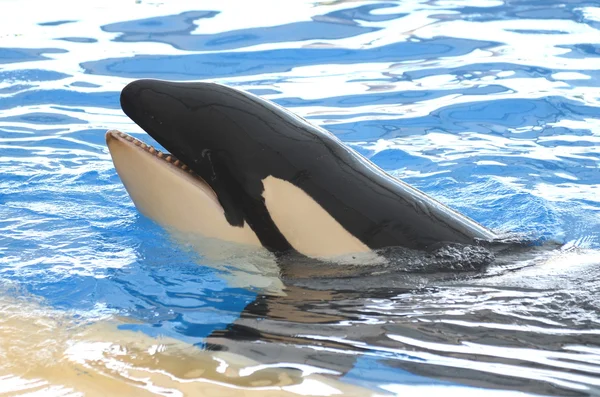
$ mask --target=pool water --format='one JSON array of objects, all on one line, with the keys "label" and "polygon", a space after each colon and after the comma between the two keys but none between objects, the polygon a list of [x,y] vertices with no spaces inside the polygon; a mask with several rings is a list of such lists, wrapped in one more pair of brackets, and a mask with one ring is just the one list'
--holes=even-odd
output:
[{"label": "pool water", "polygon": [[[0,6],[0,202],[0,395],[335,395],[499,395],[600,396],[600,95],[600,3],[580,0],[370,1],[288,1],[216,2],[87,1],[83,3],[4,0]],[[335,287],[310,281],[291,285],[278,276],[263,253],[246,254],[231,246],[217,255],[185,245],[137,211],[116,174],[103,138],[107,129],[119,129],[152,144],[151,139],[120,111],[119,94],[124,85],[136,78],[215,81],[249,91],[280,104],[329,131],[382,168],[495,231],[566,244],[534,261],[479,277],[436,277],[424,274],[382,287],[375,277],[336,283]]]}]

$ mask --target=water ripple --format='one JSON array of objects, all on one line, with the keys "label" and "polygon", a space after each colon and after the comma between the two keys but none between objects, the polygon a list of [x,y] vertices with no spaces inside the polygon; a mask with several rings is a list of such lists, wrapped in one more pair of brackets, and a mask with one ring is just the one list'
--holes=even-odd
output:
[{"label": "water ripple", "polygon": [[[329,1],[315,2],[205,2],[200,10],[183,3],[91,1],[83,9],[61,1],[49,8],[37,3],[6,0],[0,56],[0,328],[7,337],[0,337],[0,390],[40,391],[63,396],[76,390],[89,390],[80,374],[84,372],[116,394],[197,392],[209,387],[248,392],[282,392],[314,394],[344,390],[363,396],[367,390],[343,389],[351,384],[374,391],[420,395],[452,392],[477,395],[600,395],[600,285],[597,281],[600,235],[599,164],[600,8],[596,2],[510,0],[378,2]],[[105,146],[104,131],[117,127],[146,141],[150,139],[120,111],[118,93],[127,82],[140,77],[188,80],[208,79],[245,89],[274,101],[329,130],[384,169],[493,229],[563,242],[574,249],[537,262],[499,270],[481,279],[418,277],[398,281],[397,288],[383,288],[375,275],[351,281],[365,290],[350,290],[341,283],[300,286],[278,278],[268,259],[234,251],[216,261],[177,243],[164,231],[136,211],[115,172]],[[283,294],[266,293],[263,287],[274,280]],[[87,331],[78,332],[80,319],[95,324]],[[168,346],[184,346],[168,352],[159,351],[160,339]],[[109,317],[117,325],[108,332],[102,322]]]}]

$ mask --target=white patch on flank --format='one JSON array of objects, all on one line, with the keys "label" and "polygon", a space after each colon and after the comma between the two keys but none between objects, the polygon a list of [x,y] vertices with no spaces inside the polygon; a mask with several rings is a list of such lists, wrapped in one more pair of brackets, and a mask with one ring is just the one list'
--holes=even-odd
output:
[{"label": "white patch on flank", "polygon": [[266,206],[275,224],[290,244],[299,252],[307,256],[315,258],[331,258],[351,253],[370,252],[369,248],[357,238],[351,234],[341,225],[324,209],[313,199],[301,189],[289,182],[268,175],[263,181],[264,190],[263,195]]},{"label": "white patch on flank", "polygon": [[242,227],[231,226],[225,218],[224,211],[211,187],[202,180],[159,158],[136,145],[110,132],[107,135],[107,144],[118,174],[138,210],[163,226],[185,233],[193,233],[212,238],[261,247],[260,241],[250,227],[246,224]]}]

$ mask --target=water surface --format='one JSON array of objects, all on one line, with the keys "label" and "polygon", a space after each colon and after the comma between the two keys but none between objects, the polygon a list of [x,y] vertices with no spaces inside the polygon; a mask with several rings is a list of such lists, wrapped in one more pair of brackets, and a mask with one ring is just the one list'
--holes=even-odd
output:
[{"label": "water surface", "polygon": [[[293,394],[324,395],[413,394],[600,396],[599,167],[600,6],[594,1],[481,0],[466,2],[443,1],[203,2],[196,7],[186,2],[92,1],[76,6],[70,3],[6,0],[1,6],[0,62],[0,396],[37,392],[41,395],[162,395]],[[568,247],[512,268],[495,269],[484,277],[455,277],[451,274],[377,277],[319,282],[310,279],[294,283],[279,278],[262,253],[247,254],[231,248],[216,258],[181,244],[136,211],[114,169],[104,142],[104,131],[118,128],[150,143],[150,139],[120,111],[118,96],[122,87],[135,78],[218,81],[261,95],[328,129],[385,170],[500,233],[508,232],[565,243]]]}]

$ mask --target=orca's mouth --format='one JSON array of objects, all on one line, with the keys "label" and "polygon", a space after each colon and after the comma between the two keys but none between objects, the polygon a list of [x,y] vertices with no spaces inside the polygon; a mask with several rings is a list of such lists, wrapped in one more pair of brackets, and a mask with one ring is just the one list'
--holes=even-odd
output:
[{"label": "orca's mouth", "polygon": [[106,142],[116,171],[133,202],[140,212],[180,236],[192,237],[193,241],[197,240],[195,236],[201,236],[242,243],[260,247],[260,242],[250,226],[244,223],[238,228],[227,220],[226,213],[214,189],[201,177],[175,156],[161,151],[129,135],[116,130],[111,130],[106,133]]},{"label": "orca's mouth", "polygon": [[171,154],[167,152],[163,152],[148,144],[132,136],[117,130],[109,130],[106,134],[107,143],[111,139],[116,139],[128,145],[136,146],[138,148],[153,156],[157,159],[161,160],[183,171],[188,173],[197,178],[202,179],[192,171],[188,166]]}]

